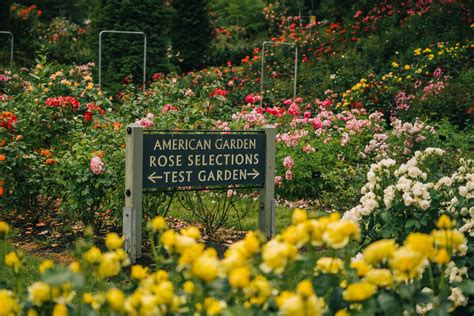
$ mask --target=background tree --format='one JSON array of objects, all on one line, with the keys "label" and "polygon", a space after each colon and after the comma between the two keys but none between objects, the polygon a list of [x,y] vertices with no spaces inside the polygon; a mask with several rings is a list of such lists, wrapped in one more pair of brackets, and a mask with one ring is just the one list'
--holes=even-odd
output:
[{"label": "background tree", "polygon": [[175,61],[182,71],[189,71],[203,67],[206,62],[209,46],[212,39],[212,32],[209,19],[208,10],[208,0],[173,0],[172,6],[175,11],[172,22],[170,34]]},{"label": "background tree", "polygon": [[[92,22],[89,37],[89,43],[97,52],[99,32],[103,30],[142,31],[147,34],[147,74],[151,75],[156,72],[168,71],[170,66],[166,54],[169,43],[167,32],[169,25],[169,8],[165,6],[164,1],[160,0],[98,0],[92,9],[90,18]],[[143,68],[143,37],[138,35],[104,34],[102,44],[103,70],[102,68],[103,83],[107,86],[115,85],[124,79],[127,75],[132,75],[136,84],[141,84]]]}]

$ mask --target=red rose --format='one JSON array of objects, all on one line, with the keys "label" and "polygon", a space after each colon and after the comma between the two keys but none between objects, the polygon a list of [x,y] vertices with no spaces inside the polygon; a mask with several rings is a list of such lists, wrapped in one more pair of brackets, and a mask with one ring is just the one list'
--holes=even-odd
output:
[{"label": "red rose", "polygon": [[92,116],[93,116],[92,112],[88,111],[84,114],[84,119],[87,123],[88,122],[92,121]]}]

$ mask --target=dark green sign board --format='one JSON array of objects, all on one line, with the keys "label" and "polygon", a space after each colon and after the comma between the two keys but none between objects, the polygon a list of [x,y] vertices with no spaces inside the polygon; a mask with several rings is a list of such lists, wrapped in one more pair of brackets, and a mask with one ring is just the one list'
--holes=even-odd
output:
[{"label": "dark green sign board", "polygon": [[160,190],[172,188],[189,189],[197,187],[243,185],[261,187],[265,184],[265,162],[266,140],[265,133],[261,132],[250,133],[220,132],[205,133],[196,131],[187,133],[173,132],[166,133],[150,131],[143,134],[143,189],[147,191]]}]

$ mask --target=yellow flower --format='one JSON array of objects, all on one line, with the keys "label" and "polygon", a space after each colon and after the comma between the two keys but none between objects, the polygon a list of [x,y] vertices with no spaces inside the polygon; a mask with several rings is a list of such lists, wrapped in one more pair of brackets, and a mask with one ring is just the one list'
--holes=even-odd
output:
[{"label": "yellow flower", "polygon": [[293,212],[292,217],[292,223],[295,225],[305,222],[307,219],[307,213],[305,209],[296,208]]},{"label": "yellow flower", "polygon": [[422,52],[421,48],[418,48],[414,50],[414,55],[416,56],[421,54]]},{"label": "yellow flower", "polygon": [[123,310],[124,303],[125,299],[125,295],[124,294],[120,289],[115,288],[111,289],[107,292],[107,301],[111,309],[115,311],[119,311]]},{"label": "yellow flower", "polygon": [[116,233],[110,233],[106,235],[105,243],[106,247],[110,250],[115,250],[113,249],[121,248],[124,240],[124,238],[122,238]]},{"label": "yellow flower", "polygon": [[229,278],[228,276],[229,283],[232,288],[243,288],[249,285],[250,281],[250,269],[245,266],[241,266],[243,267],[238,267],[234,269],[229,273]]},{"label": "yellow flower", "polygon": [[86,89],[88,90],[92,90],[94,88],[94,84],[92,82],[88,82]]},{"label": "yellow flower", "polygon": [[160,269],[154,273],[154,276],[155,282],[159,282],[161,281],[168,280],[168,272],[165,271]]},{"label": "yellow flower", "polygon": [[411,66],[407,64],[404,66],[405,71],[406,70],[410,70],[411,68]]},{"label": "yellow flower", "polygon": [[393,254],[396,250],[397,246],[394,240],[388,239],[390,240],[380,240],[373,243],[364,249],[363,254],[364,261],[371,265],[383,262],[389,259]]},{"label": "yellow flower", "polygon": [[432,256],[432,255],[434,251],[433,244],[433,240],[431,236],[426,234],[420,233],[410,233],[406,239],[404,243],[404,246],[406,246],[422,254],[423,256],[428,257]]},{"label": "yellow flower", "polygon": [[317,260],[315,269],[316,271],[320,271],[324,273],[329,273],[334,274],[338,273],[343,270],[343,264],[342,260],[338,258],[328,257],[323,257]]},{"label": "yellow flower", "polygon": [[193,245],[188,247],[183,251],[182,252],[180,257],[178,261],[178,267],[182,267],[186,265],[191,264],[203,253],[205,246],[202,244],[195,244]]},{"label": "yellow flower", "polygon": [[391,65],[393,68],[398,68],[399,66],[399,64],[395,62],[392,62]]},{"label": "yellow flower", "polygon": [[0,289],[0,315],[3,316],[8,316],[19,315],[19,306],[14,296],[13,292],[5,289]]},{"label": "yellow flower", "polygon": [[323,234],[323,241],[327,243],[327,245],[335,249],[339,249],[345,247],[348,243],[351,238],[356,239],[356,240],[360,239],[360,232],[359,227],[355,222],[349,221],[344,220],[342,221],[334,222],[329,224]]},{"label": "yellow flower", "polygon": [[27,313],[27,316],[38,316],[38,313],[35,309],[31,308],[30,308]]},{"label": "yellow flower", "polygon": [[270,284],[268,280],[262,275],[258,275],[251,281],[248,287],[244,288],[245,295],[248,299],[247,304],[248,306],[257,305],[263,305],[272,294],[272,289]]},{"label": "yellow flower", "polygon": [[84,78],[85,81],[92,81],[93,80],[91,76],[90,75],[86,75]]},{"label": "yellow flower", "polygon": [[350,316],[349,311],[348,313],[347,309],[341,309],[337,311],[334,316]]},{"label": "yellow flower", "polygon": [[182,253],[185,249],[194,245],[197,243],[195,239],[189,236],[186,236],[179,234],[176,235],[175,244],[176,250],[180,253]]},{"label": "yellow flower", "polygon": [[206,299],[205,297],[204,305],[206,312],[207,315],[219,315],[227,306],[227,305],[224,301],[220,301],[215,298],[211,297],[207,297]]},{"label": "yellow flower", "polygon": [[185,282],[184,281],[183,287],[183,291],[188,294],[192,294],[194,292],[195,286],[193,282],[189,280]]},{"label": "yellow flower", "polygon": [[42,274],[47,270],[53,267],[54,266],[54,262],[52,260],[46,259],[48,260],[44,260],[39,266],[39,270],[40,274]]},{"label": "yellow flower", "polygon": [[452,227],[452,222],[450,218],[445,214],[444,214],[440,216],[436,224],[436,226],[440,229],[451,229]]},{"label": "yellow flower", "polygon": [[356,260],[351,262],[350,267],[356,270],[359,277],[365,276],[371,269],[371,266],[367,264],[364,260]]},{"label": "yellow flower", "polygon": [[0,221],[0,239],[5,239],[8,234],[10,230],[10,229],[9,225],[5,222],[4,221]]},{"label": "yellow flower", "polygon": [[404,281],[418,277],[421,273],[423,268],[423,264],[426,257],[420,253],[408,247],[404,246],[395,251],[392,258],[390,259],[389,264],[393,271],[396,279]]},{"label": "yellow flower", "polygon": [[181,229],[180,234],[181,232],[181,235],[193,238],[194,240],[198,240],[201,239],[201,235],[200,231],[197,227],[193,226],[189,226],[189,227]]},{"label": "yellow flower", "polygon": [[77,261],[75,261],[69,264],[69,270],[72,272],[76,273],[80,271],[80,263]]},{"label": "yellow flower", "polygon": [[219,266],[219,261],[216,253],[213,248],[210,248],[205,250],[205,251],[200,257],[196,259],[192,266],[192,272],[194,276],[207,282],[213,282],[217,277]]},{"label": "yellow flower", "polygon": [[288,291],[284,291],[276,298],[276,302],[281,314],[287,316],[297,316],[304,315],[304,302],[300,295]]},{"label": "yellow flower", "polygon": [[433,262],[443,265],[441,264],[447,264],[450,260],[450,256],[445,248],[441,248],[435,256],[434,255]]},{"label": "yellow flower", "polygon": [[459,251],[462,245],[465,245],[466,240],[463,234],[458,231],[454,230],[434,230],[431,235],[433,236],[434,242],[436,246],[446,248],[451,251],[455,252]]},{"label": "yellow flower", "polygon": [[287,242],[294,245],[299,248],[303,246],[309,239],[308,233],[306,227],[304,223],[296,225],[292,225],[286,228],[282,234],[282,238]]},{"label": "yellow flower", "polygon": [[376,291],[376,286],[366,281],[362,281],[355,283],[351,284],[343,291],[342,295],[344,300],[347,301],[354,302],[358,302],[363,301],[371,297]]},{"label": "yellow flower", "polygon": [[434,59],[435,55],[433,54],[429,54],[428,57],[429,61],[430,60]]},{"label": "yellow flower", "polygon": [[260,242],[255,232],[251,231],[247,233],[247,234],[243,241],[246,249],[249,253],[254,254],[258,252],[260,247]]},{"label": "yellow flower", "polygon": [[295,257],[298,251],[295,245],[289,243],[284,241],[279,241],[276,239],[272,239],[262,247],[262,257],[263,261],[261,265],[260,264],[260,269],[266,273],[268,273],[272,271],[277,274],[281,274],[284,270],[289,259]]},{"label": "yellow flower", "polygon": [[135,279],[140,280],[144,279],[148,274],[148,268],[145,268],[141,265],[133,265],[131,268],[131,277]]},{"label": "yellow flower", "polygon": [[168,230],[163,233],[160,238],[161,243],[163,244],[165,249],[169,252],[171,252],[176,242],[176,238],[177,234],[173,231],[172,230]]},{"label": "yellow flower", "polygon": [[379,287],[387,287],[392,285],[393,283],[393,279],[391,271],[387,269],[371,269],[365,276],[365,280]]},{"label": "yellow flower", "polygon": [[427,48],[423,50],[423,53],[430,53],[433,51],[429,48]]},{"label": "yellow flower", "polygon": [[40,306],[45,302],[46,302],[50,299],[51,295],[51,291],[50,286],[46,283],[42,281],[37,281],[28,287],[29,299],[33,304],[34,305]]},{"label": "yellow flower", "polygon": [[94,246],[93,246],[86,252],[84,256],[87,262],[92,263],[90,264],[96,263],[100,261],[102,257],[102,253],[100,249]]},{"label": "yellow flower", "polygon": [[116,276],[120,272],[121,268],[119,257],[115,253],[111,252],[108,252],[103,255],[100,262],[99,267],[97,272],[99,277],[104,278]]},{"label": "yellow flower", "polygon": [[62,304],[56,304],[54,307],[53,311],[52,316],[67,316],[68,314],[68,310],[66,306]]},{"label": "yellow flower", "polygon": [[153,218],[151,222],[151,228],[153,232],[157,232],[167,228],[167,226],[164,217],[160,216],[157,216]]},{"label": "yellow flower", "polygon": [[310,280],[304,280],[300,282],[299,282],[297,286],[296,292],[304,297],[308,297],[315,294],[314,293],[313,287]]},{"label": "yellow flower", "polygon": [[18,272],[20,268],[21,264],[20,258],[19,257],[16,252],[12,252],[14,251],[10,252],[5,256],[5,257],[4,261],[6,265],[7,266],[11,268],[16,272]]}]

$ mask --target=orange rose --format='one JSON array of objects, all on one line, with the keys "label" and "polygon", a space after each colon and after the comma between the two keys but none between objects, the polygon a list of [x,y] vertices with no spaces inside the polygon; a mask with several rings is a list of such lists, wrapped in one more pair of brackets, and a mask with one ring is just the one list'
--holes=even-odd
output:
[{"label": "orange rose", "polygon": [[51,152],[49,150],[45,149],[41,149],[40,154],[42,156],[48,157],[51,156]]},{"label": "orange rose", "polygon": [[0,155],[0,161],[4,161],[6,158],[6,156],[4,155]]},{"label": "orange rose", "polygon": [[45,164],[48,165],[52,165],[56,163],[56,162],[55,160],[51,158],[47,158],[45,161]]},{"label": "orange rose", "polygon": [[8,120],[14,115],[10,112],[2,112],[2,118],[6,120]]},{"label": "orange rose", "polygon": [[0,196],[3,196],[4,192],[4,190],[3,186],[0,186]]}]

